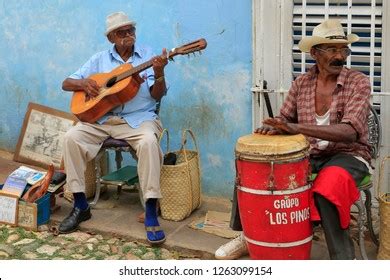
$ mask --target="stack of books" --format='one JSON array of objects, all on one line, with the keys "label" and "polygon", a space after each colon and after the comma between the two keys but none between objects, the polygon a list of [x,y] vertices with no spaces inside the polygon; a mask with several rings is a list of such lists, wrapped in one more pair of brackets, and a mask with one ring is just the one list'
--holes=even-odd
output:
[{"label": "stack of books", "polygon": [[2,192],[20,197],[21,197],[23,193],[28,185],[32,185],[38,182],[44,178],[47,172],[36,170],[25,166],[21,166],[12,172],[7,178],[2,189]]},{"label": "stack of books", "polygon": [[[44,178],[47,172],[43,171],[39,171],[25,166],[21,166],[13,171],[7,178],[2,188],[2,192],[16,196],[20,198],[29,187],[37,183]],[[58,189],[64,185],[66,181],[66,177],[65,173],[59,171],[55,171],[47,192],[54,193],[59,190]]]}]

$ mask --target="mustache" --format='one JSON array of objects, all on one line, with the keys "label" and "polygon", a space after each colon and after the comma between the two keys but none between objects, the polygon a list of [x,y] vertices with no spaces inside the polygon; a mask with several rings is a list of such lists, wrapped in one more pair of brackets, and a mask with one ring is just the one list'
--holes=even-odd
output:
[{"label": "mustache", "polygon": [[[134,41],[134,44],[136,40],[135,36],[130,36],[128,37]],[[123,38],[121,41],[122,46],[127,38]]]},{"label": "mustache", "polygon": [[343,66],[345,64],[345,60],[335,60],[331,62],[330,65],[331,66]]}]

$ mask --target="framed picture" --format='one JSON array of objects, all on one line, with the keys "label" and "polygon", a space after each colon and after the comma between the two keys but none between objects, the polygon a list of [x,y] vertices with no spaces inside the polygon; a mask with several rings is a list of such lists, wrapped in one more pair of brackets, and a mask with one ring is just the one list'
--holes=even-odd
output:
[{"label": "framed picture", "polygon": [[28,106],[14,156],[14,161],[20,162],[41,167],[46,168],[51,164],[53,164],[55,168],[62,168],[62,144],[64,135],[78,120],[74,115],[48,107],[30,102]]},{"label": "framed picture", "polygon": [[17,225],[18,219],[18,203],[19,197],[10,194],[4,193],[0,190],[0,223],[3,223],[13,225]]},{"label": "framed picture", "polygon": [[35,203],[28,203],[24,201],[20,201],[19,203],[18,216],[18,226],[26,228],[26,229],[36,231],[37,229],[37,204]]}]

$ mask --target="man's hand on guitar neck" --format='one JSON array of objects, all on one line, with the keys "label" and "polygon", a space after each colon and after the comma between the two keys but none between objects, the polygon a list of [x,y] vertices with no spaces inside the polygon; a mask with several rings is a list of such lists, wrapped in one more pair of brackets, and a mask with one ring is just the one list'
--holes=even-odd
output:
[{"label": "man's hand on guitar neck", "polygon": [[164,69],[168,62],[167,55],[167,50],[164,48],[161,55],[153,57],[152,61],[153,65],[153,69],[155,76],[156,80],[157,79],[160,77],[164,76]]},{"label": "man's hand on guitar neck", "polygon": [[164,69],[168,62],[168,57],[167,50],[164,48],[161,55],[153,57],[152,60],[153,71],[154,71],[155,82],[152,88],[151,89],[151,96],[156,100],[160,100],[165,93],[166,91],[166,87],[164,75]]}]

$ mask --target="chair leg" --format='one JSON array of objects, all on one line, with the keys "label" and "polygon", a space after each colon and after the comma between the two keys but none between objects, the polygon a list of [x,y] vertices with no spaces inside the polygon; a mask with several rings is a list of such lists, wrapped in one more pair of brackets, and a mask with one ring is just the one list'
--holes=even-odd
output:
[{"label": "chair leg", "polygon": [[104,149],[100,151],[99,152],[95,159],[95,163],[96,181],[96,186],[95,195],[93,201],[89,203],[92,208],[94,208],[96,205],[99,199],[101,191],[101,184],[100,180],[101,176],[101,171],[100,160],[103,155],[104,155],[105,151]]},{"label": "chair leg", "polygon": [[[123,158],[121,151],[116,150],[115,153],[115,158],[117,170],[119,170],[120,169],[122,164]],[[117,186],[117,191],[115,199],[119,199],[119,196],[122,190],[122,186]]]},{"label": "chair leg", "polygon": [[371,239],[376,246],[379,247],[379,242],[378,237],[375,233],[373,228],[372,213],[371,209],[372,203],[372,197],[371,193],[369,189],[365,190],[364,191],[366,197],[365,202],[365,206],[367,217],[367,227],[369,231]]},{"label": "chair leg", "polygon": [[361,255],[364,260],[368,260],[367,254],[365,248],[364,238],[364,234],[365,226],[366,216],[363,203],[362,196],[360,196],[359,200],[355,202],[355,205],[358,209],[358,218],[357,223],[358,221],[359,246]]}]

